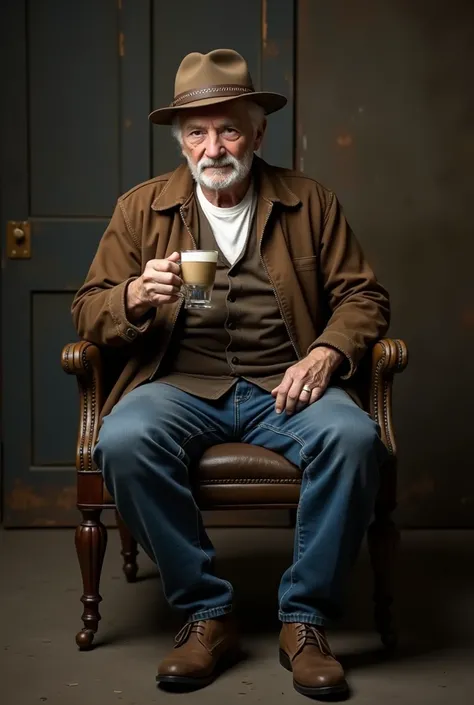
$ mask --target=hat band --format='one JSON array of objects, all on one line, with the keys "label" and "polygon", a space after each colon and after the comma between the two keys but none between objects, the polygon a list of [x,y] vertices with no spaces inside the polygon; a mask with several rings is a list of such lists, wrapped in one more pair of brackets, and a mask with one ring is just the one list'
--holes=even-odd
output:
[{"label": "hat band", "polygon": [[207,97],[232,97],[255,92],[253,87],[246,87],[236,84],[229,84],[227,85],[214,85],[194,90],[183,92],[176,96],[170,107],[175,107],[180,105],[194,102]]}]

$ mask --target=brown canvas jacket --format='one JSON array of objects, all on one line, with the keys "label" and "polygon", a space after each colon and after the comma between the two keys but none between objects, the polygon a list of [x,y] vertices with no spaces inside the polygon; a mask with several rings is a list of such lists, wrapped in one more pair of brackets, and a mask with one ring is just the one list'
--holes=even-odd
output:
[{"label": "brown canvas jacket", "polygon": [[[271,166],[256,157],[254,163],[254,177],[258,193],[257,226],[262,262],[273,288],[291,340],[300,359],[317,345],[329,345],[342,352],[348,362],[341,369],[341,379],[350,380],[369,346],[386,333],[389,321],[389,302],[387,292],[378,282],[348,224],[336,196],[308,176],[298,172]],[[127,347],[127,364],[105,403],[103,415],[107,414],[123,395],[140,384],[157,376],[183,301],[159,307],[140,327],[128,321],[125,303],[127,285],[141,274],[148,260],[165,258],[173,252],[196,247],[197,210],[192,178],[187,165],[182,165],[174,171],[141,184],[119,198],[113,216],[102,238],[84,284],[77,293],[72,305],[73,318],[79,336],[101,346]]]}]

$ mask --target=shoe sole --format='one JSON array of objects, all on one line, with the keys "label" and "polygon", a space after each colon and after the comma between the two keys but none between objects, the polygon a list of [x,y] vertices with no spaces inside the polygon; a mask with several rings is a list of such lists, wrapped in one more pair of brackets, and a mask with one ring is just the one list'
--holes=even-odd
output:
[{"label": "shoe sole", "polygon": [[185,691],[196,690],[203,688],[209,685],[220,675],[226,670],[237,663],[243,658],[243,651],[241,649],[223,654],[217,662],[211,674],[205,677],[198,678],[198,677],[177,676],[169,675],[156,675],[156,684],[169,690],[181,690]]},{"label": "shoe sole", "polygon": [[[332,686],[314,687],[304,686],[300,684],[293,678],[293,685],[296,691],[303,695],[315,698],[327,699],[331,699],[335,697],[346,696],[348,695],[349,691],[348,685],[346,681],[337,685]],[[280,649],[279,656],[281,666],[290,672],[293,672],[291,661],[286,652]]]},{"label": "shoe sole", "polygon": [[211,675],[205,678],[192,678],[181,676],[156,676],[156,684],[169,690],[186,691],[197,690],[205,687],[211,684],[217,676],[216,668]]}]

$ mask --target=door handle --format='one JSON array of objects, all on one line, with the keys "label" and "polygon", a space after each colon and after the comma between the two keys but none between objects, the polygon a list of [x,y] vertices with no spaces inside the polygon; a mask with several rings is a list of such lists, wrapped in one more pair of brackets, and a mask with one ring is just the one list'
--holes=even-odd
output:
[{"label": "door handle", "polygon": [[26,259],[31,258],[31,229],[29,221],[8,221],[7,226],[7,248],[6,246],[7,257],[13,259]]}]

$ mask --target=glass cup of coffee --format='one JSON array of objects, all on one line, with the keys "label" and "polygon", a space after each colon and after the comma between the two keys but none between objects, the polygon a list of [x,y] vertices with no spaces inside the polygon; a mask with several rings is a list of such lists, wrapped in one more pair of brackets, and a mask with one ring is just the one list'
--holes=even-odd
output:
[{"label": "glass cup of coffee", "polygon": [[213,250],[188,250],[181,252],[181,275],[184,285],[185,308],[193,308],[197,309],[212,308],[211,299],[217,266],[218,252]]}]

